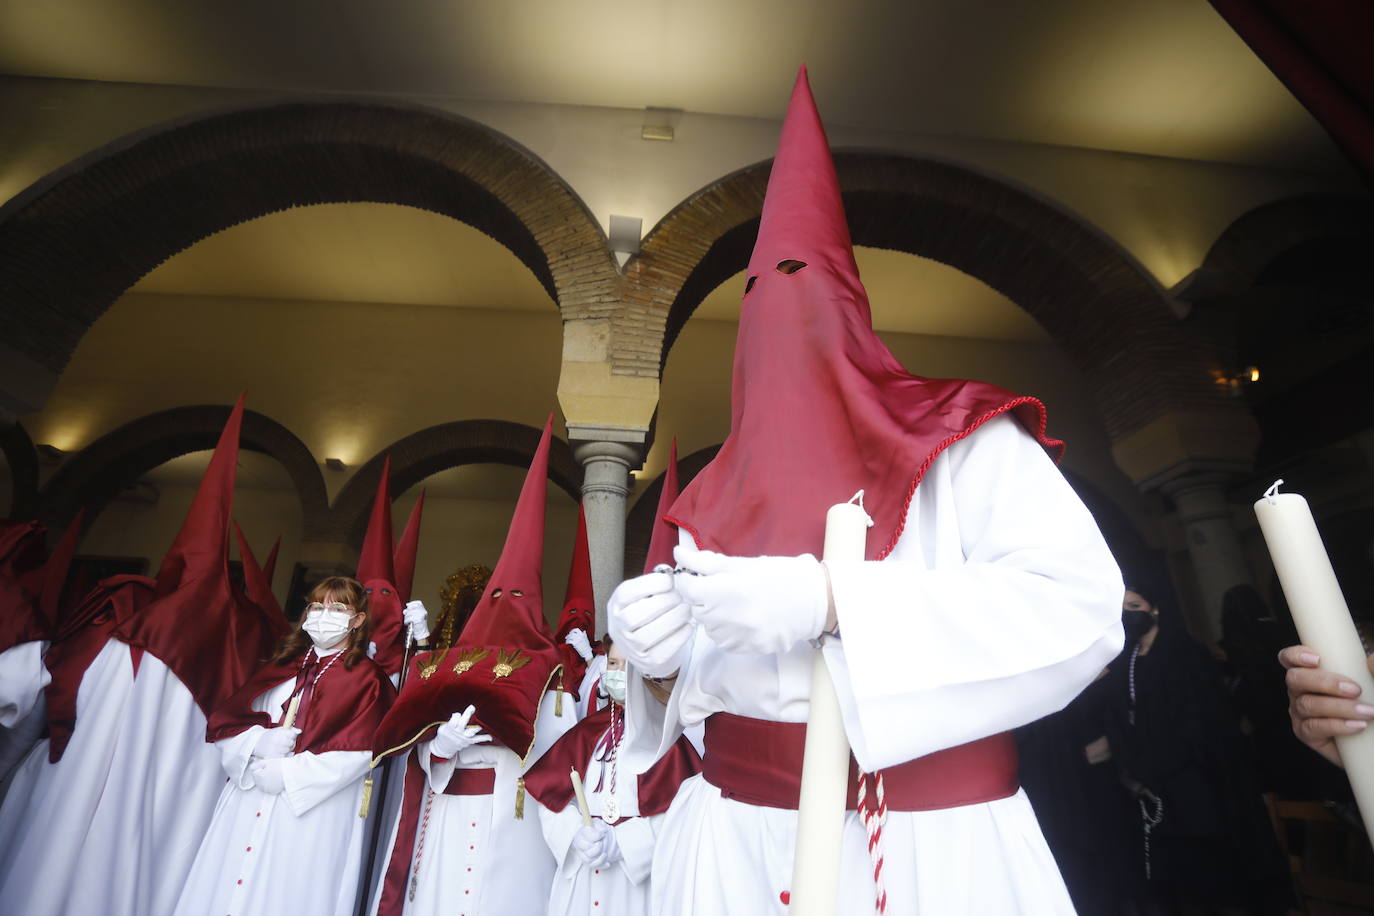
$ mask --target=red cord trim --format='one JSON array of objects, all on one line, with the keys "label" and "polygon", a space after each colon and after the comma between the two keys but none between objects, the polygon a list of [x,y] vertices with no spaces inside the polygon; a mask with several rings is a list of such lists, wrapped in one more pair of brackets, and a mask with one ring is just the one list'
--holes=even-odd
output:
[{"label": "red cord trim", "polygon": [[1047,411],[1043,403],[1038,398],[1023,396],[1014,399],[1001,406],[978,417],[964,430],[941,441],[924,460],[916,472],[902,505],[897,524],[889,541],[875,559],[883,560],[891,553],[903,533],[910,506],[917,488],[937,457],[951,445],[967,437],[987,422],[1021,406],[1034,406],[1038,414],[1038,429],[1029,430],[1039,443],[1050,452],[1057,463],[1063,456],[1064,442],[1050,438],[1046,435]]}]

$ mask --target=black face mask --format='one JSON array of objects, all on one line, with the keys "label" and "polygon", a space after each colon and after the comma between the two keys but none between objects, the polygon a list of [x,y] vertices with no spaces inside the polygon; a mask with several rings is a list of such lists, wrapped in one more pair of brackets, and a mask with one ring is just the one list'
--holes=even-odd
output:
[{"label": "black face mask", "polygon": [[1122,620],[1127,644],[1131,644],[1139,641],[1155,624],[1155,617],[1147,611],[1127,610],[1122,613]]}]

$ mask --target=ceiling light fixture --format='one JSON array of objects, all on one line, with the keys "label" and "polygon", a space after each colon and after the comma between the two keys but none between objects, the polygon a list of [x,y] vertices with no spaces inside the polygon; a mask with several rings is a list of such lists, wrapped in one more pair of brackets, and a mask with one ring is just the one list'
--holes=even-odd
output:
[{"label": "ceiling light fixture", "polygon": [[675,125],[682,113],[681,109],[646,107],[644,111],[644,119],[641,134],[642,140],[672,142],[675,138]]},{"label": "ceiling light fixture", "polygon": [[339,458],[326,458],[324,464],[326,468],[332,471],[343,471],[347,469],[347,465]]}]

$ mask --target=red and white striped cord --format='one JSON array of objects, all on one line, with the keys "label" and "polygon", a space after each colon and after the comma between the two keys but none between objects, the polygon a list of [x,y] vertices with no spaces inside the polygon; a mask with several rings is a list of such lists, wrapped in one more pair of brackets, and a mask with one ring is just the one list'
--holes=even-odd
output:
[{"label": "red and white striped cord", "polygon": [[417,839],[408,892],[408,900],[413,902],[416,895],[426,836],[432,808],[432,803],[436,793],[427,787],[426,801]]},{"label": "red and white striped cord", "polygon": [[860,771],[858,778],[856,808],[863,821],[868,839],[868,848],[874,867],[875,897],[875,913],[882,914],[886,913],[887,897],[883,878],[884,858],[882,843],[882,830],[887,818],[887,808],[885,798],[885,787],[882,772],[878,771],[874,776],[875,802],[871,805],[866,804],[868,775]]}]

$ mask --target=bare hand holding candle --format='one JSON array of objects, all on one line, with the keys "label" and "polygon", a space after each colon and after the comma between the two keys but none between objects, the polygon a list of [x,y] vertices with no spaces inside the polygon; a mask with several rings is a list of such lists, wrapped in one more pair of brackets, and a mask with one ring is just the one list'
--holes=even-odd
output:
[{"label": "bare hand holding candle", "polygon": [[[1278,494],[1279,480],[1255,505],[1256,514],[1302,642],[1320,655],[1322,668],[1360,685],[1362,702],[1374,702],[1374,678],[1370,675],[1364,650],[1305,498],[1296,494]],[[1367,729],[1361,733],[1335,738],[1369,836],[1374,837],[1374,730]]]}]

